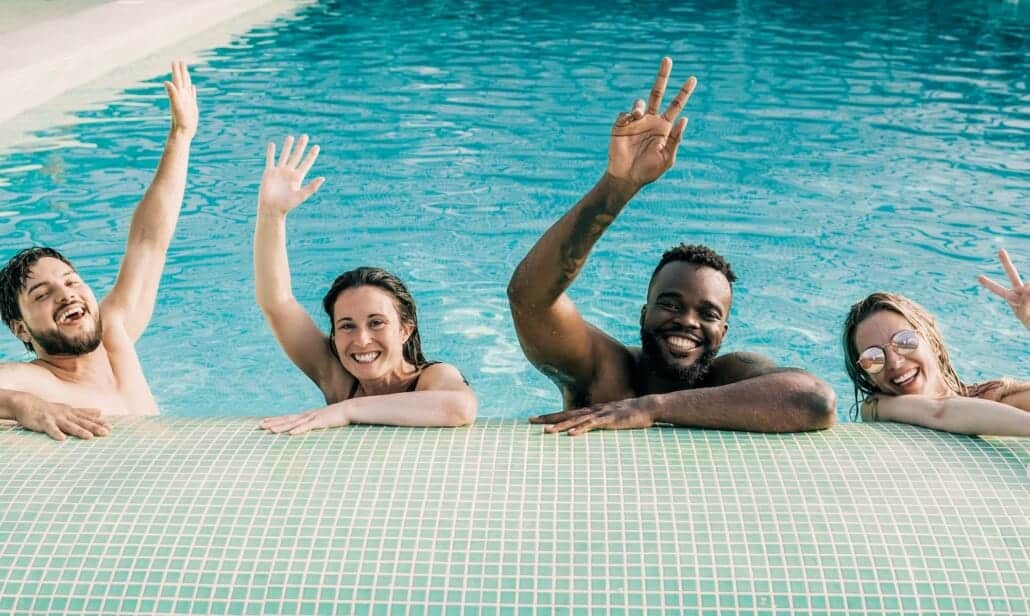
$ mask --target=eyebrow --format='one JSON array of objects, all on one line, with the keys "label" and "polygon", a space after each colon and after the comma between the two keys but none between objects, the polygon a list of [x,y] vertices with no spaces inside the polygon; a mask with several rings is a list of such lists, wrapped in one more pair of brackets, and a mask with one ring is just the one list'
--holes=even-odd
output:
[{"label": "eyebrow", "polygon": [[[350,321],[357,320],[350,316],[344,316],[337,319],[336,322],[338,324],[344,321],[352,320]],[[366,316],[366,318],[370,318],[377,317],[385,319],[386,317],[385,315],[378,313],[373,313]]]},{"label": "eyebrow", "polygon": [[[27,288],[25,292],[26,294],[30,294],[36,289],[42,286],[51,284],[48,281],[41,281]],[[60,275],[65,278],[70,275],[74,275],[77,273],[73,270],[69,270]]]}]

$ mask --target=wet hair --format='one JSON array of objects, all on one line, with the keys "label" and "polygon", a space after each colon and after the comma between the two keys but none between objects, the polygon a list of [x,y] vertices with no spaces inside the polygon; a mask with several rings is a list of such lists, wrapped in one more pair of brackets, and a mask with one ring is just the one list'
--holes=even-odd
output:
[{"label": "wet hair", "polygon": [[[66,264],[74,270],[75,268],[67,258],[53,248],[37,246],[21,250],[9,260],[0,272],[0,317],[8,328],[12,327],[14,321],[22,319],[22,313],[18,301],[18,295],[23,289],[32,268],[40,259],[48,257],[57,259]],[[25,346],[30,351],[34,350],[31,343],[25,342]]]},{"label": "wet hair", "polygon": [[942,336],[933,317],[927,309],[903,296],[885,292],[875,292],[851,307],[844,323],[842,337],[846,371],[854,386],[855,392],[855,402],[852,413],[857,417],[860,406],[860,394],[863,401],[868,399],[881,392],[866,372],[858,365],[859,351],[856,347],[854,338],[858,325],[876,312],[885,311],[894,312],[907,320],[923,340],[925,340],[937,361],[940,372],[947,387],[960,396],[974,396],[975,386],[964,383],[959,378],[951,362]]},{"label": "wet hair", "polygon": [[706,266],[716,270],[723,274],[731,285],[736,281],[736,277],[727,261],[723,257],[707,246],[699,245],[680,244],[664,252],[661,259],[653,272],[648,285],[649,290],[660,270],[670,262],[679,261],[685,262],[700,266]]},{"label": "wet hair", "polygon": [[389,293],[392,297],[401,322],[411,327],[412,331],[403,348],[404,359],[417,367],[423,367],[427,362],[422,352],[417,322],[417,315],[415,302],[403,282],[393,274],[380,268],[370,267],[360,267],[341,274],[335,279],[323,300],[323,307],[330,320],[330,338],[329,343],[331,353],[339,359],[334,343],[335,330],[334,305],[338,296],[345,290],[362,286],[371,286],[379,288]]}]

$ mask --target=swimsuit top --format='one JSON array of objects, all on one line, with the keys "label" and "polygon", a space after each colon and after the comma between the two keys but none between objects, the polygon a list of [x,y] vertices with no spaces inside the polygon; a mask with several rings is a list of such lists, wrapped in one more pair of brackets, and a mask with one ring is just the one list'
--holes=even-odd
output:
[{"label": "swimsuit top", "polygon": [[[425,369],[426,368],[442,362],[428,362],[423,365],[418,374],[411,384],[408,387],[404,392],[414,392]],[[356,378],[346,399],[352,399],[355,395],[360,385],[360,384]]]}]

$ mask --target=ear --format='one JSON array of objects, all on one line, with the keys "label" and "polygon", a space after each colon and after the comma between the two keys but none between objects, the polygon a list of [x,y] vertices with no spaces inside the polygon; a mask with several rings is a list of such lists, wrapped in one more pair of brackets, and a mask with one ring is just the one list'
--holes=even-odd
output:
[{"label": "ear", "polygon": [[640,317],[640,326],[643,327],[646,314],[647,306],[645,303],[641,308]]},{"label": "ear", "polygon": [[723,327],[723,337],[725,337],[725,336],[728,331],[728,322],[724,322]]},{"label": "ear", "polygon": [[413,333],[415,328],[414,324],[407,322],[403,322],[401,326],[402,344],[406,344],[409,339]]},{"label": "ear", "polygon": [[11,330],[18,339],[27,344],[31,343],[32,337],[23,321],[19,320],[12,320],[10,328]]}]

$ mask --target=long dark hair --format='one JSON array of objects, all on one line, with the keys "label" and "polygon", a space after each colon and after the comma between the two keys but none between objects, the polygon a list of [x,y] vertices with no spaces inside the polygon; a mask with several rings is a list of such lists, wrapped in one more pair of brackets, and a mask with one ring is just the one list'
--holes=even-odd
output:
[{"label": "long dark hair", "polygon": [[423,355],[418,328],[416,304],[404,283],[396,276],[384,269],[372,267],[360,267],[341,274],[335,279],[323,300],[323,307],[330,320],[330,352],[339,359],[334,343],[335,321],[333,309],[337,298],[344,290],[362,286],[373,286],[388,292],[393,298],[395,307],[402,323],[408,325],[412,330],[403,348],[403,355],[406,361],[419,368],[428,363]]}]

